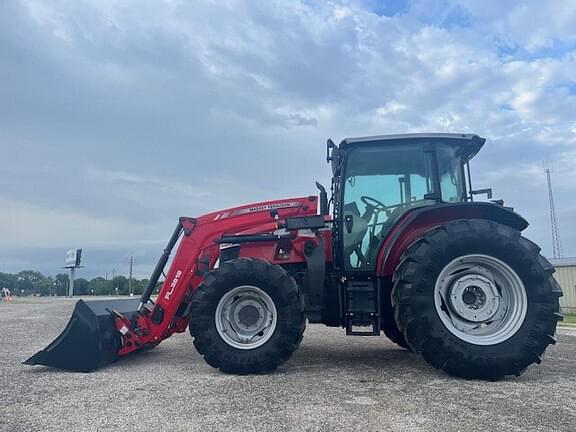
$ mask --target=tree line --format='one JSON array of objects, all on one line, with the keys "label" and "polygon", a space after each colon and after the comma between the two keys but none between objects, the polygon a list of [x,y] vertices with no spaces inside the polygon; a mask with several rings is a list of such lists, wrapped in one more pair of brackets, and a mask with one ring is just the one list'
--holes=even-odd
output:
[{"label": "tree line", "polygon": [[[31,270],[25,270],[15,274],[0,272],[0,289],[5,287],[11,290],[12,295],[23,296],[35,295],[46,296],[63,296],[68,294],[69,275],[61,273],[53,277],[49,276],[45,276],[39,272]],[[74,295],[128,295],[130,284],[128,278],[121,276],[117,276],[112,279],[106,279],[102,277],[97,277],[90,280],[82,278],[75,278],[74,283]],[[132,292],[137,295],[142,293],[148,283],[148,279],[139,279],[132,278],[131,285]]]}]

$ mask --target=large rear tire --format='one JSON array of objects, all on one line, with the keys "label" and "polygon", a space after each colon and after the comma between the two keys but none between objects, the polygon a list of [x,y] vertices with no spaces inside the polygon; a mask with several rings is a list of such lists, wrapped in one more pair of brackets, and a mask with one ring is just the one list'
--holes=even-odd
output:
[{"label": "large rear tire", "polygon": [[554,267],[539,254],[540,248],[511,228],[491,221],[474,219],[453,221],[427,232],[407,249],[394,275],[393,301],[398,326],[411,348],[433,366],[450,374],[469,379],[498,379],[507,375],[520,375],[531,363],[540,363],[546,347],[555,343],[555,327],[562,316],[559,312],[559,298],[563,293],[553,277]]},{"label": "large rear tire", "polygon": [[392,306],[390,289],[385,289],[382,295],[382,302],[381,307],[382,321],[381,319],[382,330],[388,339],[389,339],[400,347],[411,351],[410,347],[407,343],[402,333],[398,328],[395,318],[395,308]]},{"label": "large rear tire", "polygon": [[208,273],[203,282],[198,288],[192,300],[189,329],[194,339],[194,344],[197,350],[210,365],[226,373],[248,374],[269,372],[286,362],[298,347],[302,339],[305,325],[304,300],[293,278],[280,267],[264,260],[249,258],[241,258],[226,261],[218,268]]}]

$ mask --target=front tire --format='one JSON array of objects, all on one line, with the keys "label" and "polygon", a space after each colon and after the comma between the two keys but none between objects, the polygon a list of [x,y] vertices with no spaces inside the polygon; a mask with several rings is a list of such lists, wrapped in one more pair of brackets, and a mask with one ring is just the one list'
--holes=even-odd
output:
[{"label": "front tire", "polygon": [[557,342],[554,336],[557,321],[562,319],[558,299],[563,293],[552,275],[555,268],[539,254],[540,248],[523,237],[514,229],[491,221],[474,219],[453,221],[427,232],[407,249],[394,275],[393,302],[396,308],[396,321],[409,346],[434,367],[463,378],[498,379],[507,375],[520,375],[531,363],[540,363],[546,347]]},{"label": "front tire", "polygon": [[304,300],[294,279],[280,267],[264,260],[249,258],[228,260],[209,273],[196,291],[192,300],[189,328],[197,350],[210,365],[226,373],[246,374],[270,372],[288,360],[301,342],[305,326]]}]

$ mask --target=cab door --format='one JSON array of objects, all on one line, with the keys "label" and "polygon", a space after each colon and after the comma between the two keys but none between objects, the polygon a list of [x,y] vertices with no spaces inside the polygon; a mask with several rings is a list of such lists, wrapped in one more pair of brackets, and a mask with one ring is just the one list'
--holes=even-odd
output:
[{"label": "cab door", "polygon": [[423,150],[423,145],[403,143],[397,144],[358,146],[348,151],[344,161],[341,179],[342,208],[341,215],[342,262],[345,270],[374,270],[379,247],[394,222],[410,208],[433,204],[434,201],[424,197],[432,192],[431,167],[430,158]]}]

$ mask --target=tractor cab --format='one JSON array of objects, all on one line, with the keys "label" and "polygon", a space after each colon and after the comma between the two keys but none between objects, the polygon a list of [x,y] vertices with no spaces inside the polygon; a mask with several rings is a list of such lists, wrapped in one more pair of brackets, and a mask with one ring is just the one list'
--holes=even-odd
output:
[{"label": "tractor cab", "polygon": [[407,134],[344,139],[338,147],[329,139],[327,160],[332,162],[333,173],[335,240],[338,244],[335,250],[340,250],[339,267],[345,271],[363,270],[374,271],[380,246],[396,223],[409,211],[421,207],[463,202],[469,200],[471,195],[466,186],[465,169],[469,161],[480,149],[486,140],[475,135],[455,134]]}]

